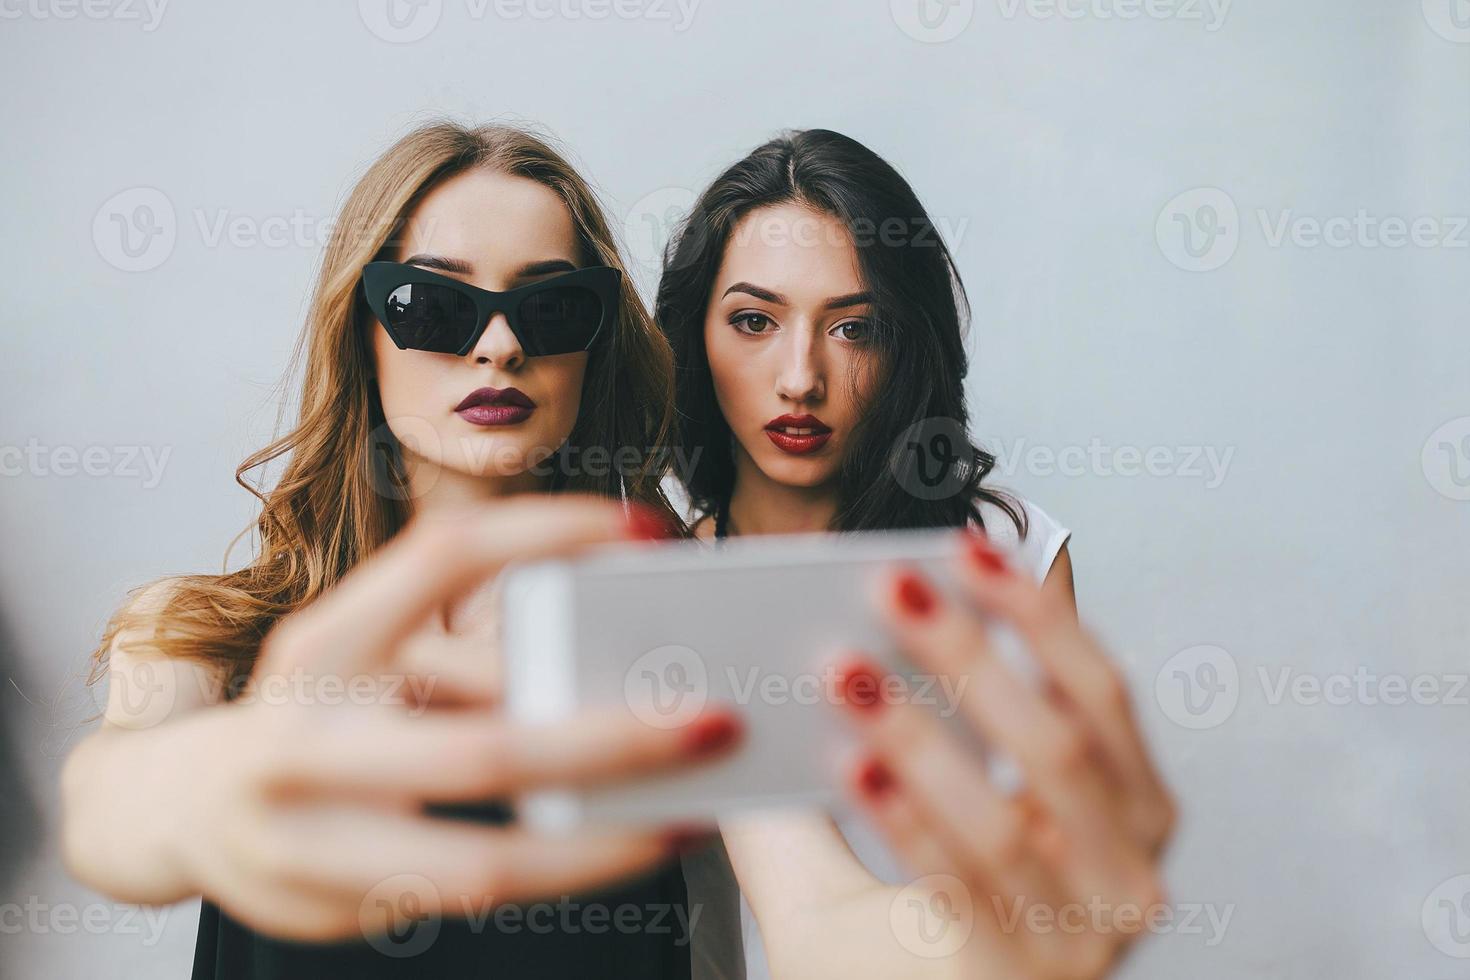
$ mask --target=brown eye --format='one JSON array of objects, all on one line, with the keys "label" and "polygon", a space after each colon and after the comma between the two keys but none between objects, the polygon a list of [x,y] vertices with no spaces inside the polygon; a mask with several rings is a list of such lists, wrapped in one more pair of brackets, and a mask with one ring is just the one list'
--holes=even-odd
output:
[{"label": "brown eye", "polygon": [[832,332],[844,340],[856,343],[860,343],[869,339],[869,331],[870,325],[864,321],[849,321],[840,324],[833,328]]},{"label": "brown eye", "polygon": [[743,333],[759,335],[765,333],[771,322],[769,318],[759,313],[742,313],[733,318],[731,322]]}]

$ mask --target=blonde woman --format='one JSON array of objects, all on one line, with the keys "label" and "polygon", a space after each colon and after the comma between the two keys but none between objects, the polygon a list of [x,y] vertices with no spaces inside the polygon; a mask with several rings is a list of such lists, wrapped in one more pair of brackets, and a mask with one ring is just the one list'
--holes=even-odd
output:
[{"label": "blonde woman", "polygon": [[[689,976],[690,903],[675,855],[681,833],[592,833],[562,840],[491,822],[455,819],[451,806],[502,797],[540,783],[587,784],[695,764],[727,751],[740,737],[735,716],[716,709],[681,731],[661,732],[618,717],[589,716],[551,730],[519,728],[496,714],[493,575],[509,561],[567,552],[592,543],[656,535],[677,524],[660,490],[657,453],[620,467],[593,464],[662,445],[671,403],[671,354],[625,278],[604,216],[585,181],[545,142],[513,128],[420,127],[388,150],[354,186],[326,251],[297,356],[306,355],[299,421],[289,434],[242,463],[238,475],[287,455],[282,477],[259,497],[258,556],[235,573],[172,577],[140,590],[110,623],[96,657],[111,686],[103,726],[76,746],[63,769],[64,856],[76,878],[121,901],[164,904],[203,895],[194,977]],[[504,904],[595,889],[603,926],[565,914],[502,916]]]}]

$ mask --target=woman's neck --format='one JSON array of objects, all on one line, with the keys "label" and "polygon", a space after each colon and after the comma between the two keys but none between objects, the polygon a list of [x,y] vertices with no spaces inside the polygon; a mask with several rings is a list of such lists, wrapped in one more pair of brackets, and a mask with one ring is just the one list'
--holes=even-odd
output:
[{"label": "woman's neck", "polygon": [[[549,480],[528,471],[517,474],[478,476],[456,472],[421,458],[405,458],[410,498],[408,504],[412,517],[452,517],[489,502],[519,494],[545,491]],[[490,599],[495,583],[491,580],[442,606],[434,621],[447,632],[459,634],[471,628],[471,623],[482,620],[494,610]]]},{"label": "woman's neck", "polygon": [[835,483],[806,487],[782,484],[771,479],[746,457],[737,461],[735,483],[730,497],[727,530],[730,535],[744,535],[819,532],[829,530],[837,511],[838,503]]},{"label": "woman's neck", "polygon": [[466,510],[498,499],[518,494],[545,491],[548,479],[529,471],[511,474],[470,475],[450,470],[437,463],[417,458],[406,458],[405,462],[409,489],[409,508],[415,516],[443,514]]}]

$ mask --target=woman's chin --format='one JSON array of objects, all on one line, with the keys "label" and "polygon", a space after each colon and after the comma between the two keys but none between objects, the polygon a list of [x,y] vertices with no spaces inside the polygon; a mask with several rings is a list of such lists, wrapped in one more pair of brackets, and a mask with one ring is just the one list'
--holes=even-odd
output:
[{"label": "woman's chin", "polygon": [[535,452],[512,441],[506,441],[501,444],[484,448],[483,452],[472,451],[456,457],[444,459],[444,468],[467,477],[487,479],[505,479],[548,470],[552,465],[547,452]]},{"label": "woman's chin", "polygon": [[835,458],[824,455],[805,458],[779,452],[773,456],[768,454],[759,464],[762,471],[769,480],[782,485],[805,488],[820,486],[831,482],[837,473],[838,463]]}]

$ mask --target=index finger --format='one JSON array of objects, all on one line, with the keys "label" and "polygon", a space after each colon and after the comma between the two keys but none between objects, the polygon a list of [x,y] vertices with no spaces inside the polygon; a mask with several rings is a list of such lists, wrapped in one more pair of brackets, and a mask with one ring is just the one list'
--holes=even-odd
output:
[{"label": "index finger", "polygon": [[268,641],[269,651],[261,657],[272,671],[308,663],[321,670],[358,673],[369,672],[387,663],[398,646],[438,607],[501,570],[511,560],[549,558],[572,553],[589,545],[645,536],[617,502],[585,495],[526,496],[455,511],[452,515],[417,518],[375,554],[351,570],[334,588],[281,622]]}]

